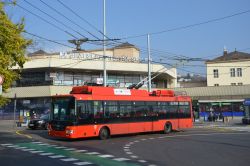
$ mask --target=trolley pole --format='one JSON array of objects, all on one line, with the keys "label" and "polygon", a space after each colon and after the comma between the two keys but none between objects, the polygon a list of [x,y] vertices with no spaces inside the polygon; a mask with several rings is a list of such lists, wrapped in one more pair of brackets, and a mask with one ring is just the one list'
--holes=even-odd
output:
[{"label": "trolley pole", "polygon": [[107,86],[106,81],[107,83],[107,78],[106,63],[106,0],[103,0],[103,84],[105,88]]},{"label": "trolley pole", "polygon": [[150,36],[148,33],[147,37],[147,41],[148,51],[148,91],[151,92],[152,91],[151,88],[151,59],[150,44]]}]

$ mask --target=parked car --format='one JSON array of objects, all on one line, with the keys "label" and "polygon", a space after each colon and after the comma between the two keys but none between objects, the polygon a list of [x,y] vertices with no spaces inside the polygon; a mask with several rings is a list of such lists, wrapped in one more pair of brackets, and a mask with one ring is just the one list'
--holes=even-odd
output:
[{"label": "parked car", "polygon": [[49,116],[50,118],[49,114],[45,114],[47,115],[42,115],[40,118],[31,120],[30,121],[28,124],[28,126],[29,128],[34,130],[35,129],[46,129],[48,128],[49,118],[50,120]]}]

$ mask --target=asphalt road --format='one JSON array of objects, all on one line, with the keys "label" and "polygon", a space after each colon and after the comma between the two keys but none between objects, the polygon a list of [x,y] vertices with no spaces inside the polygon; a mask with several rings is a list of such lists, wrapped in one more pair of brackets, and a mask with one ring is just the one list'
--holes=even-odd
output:
[{"label": "asphalt road", "polygon": [[17,165],[33,166],[35,162],[37,166],[48,164],[52,165],[104,165],[102,166],[122,165],[133,166],[131,165],[164,166],[178,166],[182,165],[189,166],[201,165],[218,166],[224,165],[228,166],[243,165],[249,165],[250,159],[250,132],[234,131],[228,129],[210,128],[212,129],[197,128],[181,132],[177,132],[166,135],[158,133],[150,133],[137,135],[121,136],[112,137],[111,139],[102,141],[96,138],[88,139],[81,139],[72,141],[61,139],[56,139],[50,138],[45,130],[27,130],[16,132],[4,132],[0,133],[0,157],[1,165],[13,166]]}]

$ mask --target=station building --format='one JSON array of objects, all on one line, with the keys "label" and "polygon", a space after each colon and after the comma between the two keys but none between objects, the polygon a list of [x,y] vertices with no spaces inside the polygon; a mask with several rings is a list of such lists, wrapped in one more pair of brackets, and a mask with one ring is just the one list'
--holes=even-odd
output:
[{"label": "station building", "polygon": [[230,85],[234,86],[249,85],[250,83],[250,79],[249,75],[250,71],[250,54],[248,53],[240,52],[235,50],[235,51],[228,53],[226,49],[224,49],[223,55],[216,58],[215,59],[206,61],[207,75],[207,86],[219,86]]},{"label": "station building", "polygon": [[192,97],[193,101],[193,105],[197,108],[194,110],[199,111],[201,117],[207,117],[211,111],[218,114],[220,113],[226,116],[232,117],[244,115],[244,110],[243,101],[248,98],[250,98],[250,54],[242,52],[237,51],[229,52],[229,54],[225,48],[222,55],[211,60],[206,61],[207,75],[207,86],[199,87],[194,87],[176,88],[176,90],[181,90],[187,92],[188,95]]},{"label": "station building", "polygon": [[[51,101],[51,96],[58,94],[68,94],[72,88],[72,86],[78,86],[86,84],[102,84],[103,80],[103,50],[86,50],[65,52],[49,53],[40,50],[28,55],[28,61],[26,62],[21,70],[21,78],[15,82],[13,84],[12,88],[4,96],[13,100],[12,102],[0,110],[9,111],[13,112],[14,104],[14,99],[16,96],[17,102],[17,111],[20,111],[22,115],[31,111],[40,114],[49,110]],[[147,88],[146,78],[148,74],[148,65],[146,61],[141,60],[139,49],[133,45],[128,43],[123,43],[123,44],[107,49],[106,53],[107,59],[106,57],[107,62],[106,66],[107,72],[107,85],[118,88],[125,88],[144,80],[144,84],[141,88]],[[151,64],[152,77],[159,75],[152,79],[152,88],[163,89],[176,87],[177,81],[177,77],[176,68],[169,69],[162,65],[158,64]],[[17,68],[13,68],[15,71]]]}]

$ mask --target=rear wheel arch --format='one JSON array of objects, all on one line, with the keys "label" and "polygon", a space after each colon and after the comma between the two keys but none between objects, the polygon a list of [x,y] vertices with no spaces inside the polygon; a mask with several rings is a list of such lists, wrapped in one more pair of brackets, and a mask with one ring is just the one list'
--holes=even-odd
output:
[{"label": "rear wheel arch", "polygon": [[102,126],[99,131],[99,134],[98,135],[101,140],[104,140],[109,138],[110,136],[110,130],[108,126]]},{"label": "rear wheel arch", "polygon": [[163,132],[166,134],[168,134],[172,132],[172,123],[168,121],[164,124],[164,127]]}]

